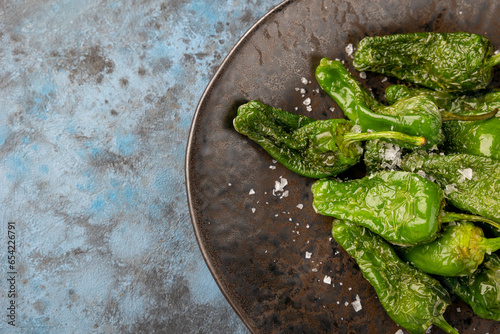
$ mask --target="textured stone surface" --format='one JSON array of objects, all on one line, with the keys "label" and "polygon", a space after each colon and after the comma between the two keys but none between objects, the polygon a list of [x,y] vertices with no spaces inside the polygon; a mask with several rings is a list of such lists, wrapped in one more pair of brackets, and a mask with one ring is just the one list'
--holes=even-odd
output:
[{"label": "textured stone surface", "polygon": [[[199,98],[224,56],[251,25],[280,1],[276,0],[131,1],[17,0],[0,3],[0,197],[1,204],[0,260],[0,333],[244,333],[248,332],[219,291],[202,258],[191,226],[184,185],[184,156],[190,124]],[[8,296],[8,222],[15,222],[16,327],[9,326],[7,318]]]}]

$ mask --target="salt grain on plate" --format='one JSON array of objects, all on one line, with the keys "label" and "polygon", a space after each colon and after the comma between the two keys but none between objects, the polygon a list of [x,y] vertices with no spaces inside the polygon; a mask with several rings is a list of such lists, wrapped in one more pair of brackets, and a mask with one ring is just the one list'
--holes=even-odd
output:
[{"label": "salt grain on plate", "polygon": [[367,76],[365,72],[363,71],[359,73],[360,78],[365,79],[367,78]]},{"label": "salt grain on plate", "polygon": [[310,259],[312,255],[312,253],[306,251],[305,256],[306,259]]},{"label": "salt grain on plate", "polygon": [[323,282],[327,284],[331,284],[331,277],[327,275],[326,274],[323,280]]},{"label": "salt grain on plate", "polygon": [[304,105],[309,106],[311,103],[311,99],[310,98],[306,98],[303,102]]},{"label": "salt grain on plate", "polygon": [[296,206],[298,209],[303,209],[304,205],[300,203]]},{"label": "salt grain on plate", "polygon": [[345,50],[348,56],[351,57],[352,57],[353,53],[354,50],[353,45],[354,44],[350,43],[346,46]]},{"label": "salt grain on plate", "polygon": [[304,76],[303,78],[302,76],[301,81],[304,85],[307,85],[308,83],[308,78],[307,80]]},{"label": "salt grain on plate", "polygon": [[354,307],[355,312],[359,312],[362,308],[362,307],[359,295],[357,293],[356,298],[356,300],[350,304]]},{"label": "salt grain on plate", "polygon": [[254,189],[252,189],[249,191],[249,195],[254,195],[255,193]]}]

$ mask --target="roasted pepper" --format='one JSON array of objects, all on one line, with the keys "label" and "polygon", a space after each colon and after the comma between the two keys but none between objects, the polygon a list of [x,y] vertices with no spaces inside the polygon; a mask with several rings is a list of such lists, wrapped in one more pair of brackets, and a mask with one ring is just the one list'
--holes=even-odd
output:
[{"label": "roasted pepper", "polygon": [[405,133],[412,136],[421,136],[427,139],[427,147],[431,147],[442,142],[443,138],[441,127],[441,115],[438,108],[432,99],[424,95],[402,99],[390,106],[383,105],[368,93],[344,66],[340,61],[323,58],[315,71],[316,78],[320,86],[329,96],[333,98],[349,119],[359,125],[363,131],[395,131]]},{"label": "roasted pepper", "polygon": [[450,33],[418,32],[420,33],[397,34],[385,36],[366,37],[359,42],[354,57],[354,67],[360,71],[370,71],[395,77],[402,80],[440,91],[466,91],[482,89],[488,85],[492,78],[492,68],[500,62],[500,54],[493,55],[491,42],[485,37],[475,34],[464,32]]},{"label": "roasted pepper", "polygon": [[382,138],[398,140],[413,145],[423,146],[426,138],[409,136],[405,134],[392,131],[367,133],[355,133],[351,131],[353,127],[352,123],[344,119],[333,119],[317,121],[313,119],[295,114],[266,105],[259,101],[252,101],[242,105],[238,108],[237,115],[233,122],[235,129],[242,134],[247,136],[261,146],[275,159],[289,169],[301,175],[313,178],[321,178],[336,175],[346,170],[359,162],[363,151],[360,141]]},{"label": "roasted pepper", "polygon": [[500,118],[494,117],[500,109],[500,91],[483,92],[472,95],[455,94],[443,92],[439,92],[428,89],[416,88],[411,89],[404,85],[392,85],[386,88],[386,98],[389,103],[393,103],[402,98],[423,94],[434,98],[438,106],[447,114],[442,117],[447,117],[450,122],[444,122],[442,127],[445,140],[441,148],[446,152],[461,153],[466,153],[491,157],[500,160]]},{"label": "roasted pepper", "polygon": [[485,259],[481,266],[470,277],[440,277],[439,280],[449,288],[450,292],[456,295],[471,307],[475,314],[483,318],[500,321],[500,257],[496,254],[485,254]]},{"label": "roasted pepper", "polygon": [[[443,211],[444,199],[444,194],[438,185],[416,174],[402,171],[384,171],[371,174],[362,178],[343,182],[335,179],[324,179],[314,182],[311,189],[314,197],[313,206],[317,213],[345,220],[353,221],[371,230],[393,244],[406,246],[415,245],[432,241],[437,238],[442,223],[457,220],[457,214]],[[473,215],[462,215],[472,219]]]},{"label": "roasted pepper", "polygon": [[403,170],[417,172],[421,171],[434,180],[446,193],[447,201],[459,209],[500,222],[500,161],[491,158],[466,154],[457,154],[443,155],[435,153],[412,152],[403,158],[400,166]]},{"label": "roasted pepper", "polygon": [[390,317],[398,324],[413,334],[422,334],[432,325],[436,325],[447,333],[459,333],[442,317],[450,301],[449,294],[438,281],[403,261],[399,258],[392,247],[381,238],[363,227],[352,222],[338,220],[333,222],[332,235],[336,242],[354,258],[364,276],[374,288],[382,305]]},{"label": "roasted pepper", "polygon": [[485,238],[482,229],[471,222],[465,221],[461,221],[454,223],[446,224],[443,228],[441,235],[437,239],[432,242],[411,247],[401,247],[398,252],[402,258],[423,271],[430,274],[445,276],[467,276],[472,274],[483,261],[485,254],[493,252],[500,249],[500,238]]}]

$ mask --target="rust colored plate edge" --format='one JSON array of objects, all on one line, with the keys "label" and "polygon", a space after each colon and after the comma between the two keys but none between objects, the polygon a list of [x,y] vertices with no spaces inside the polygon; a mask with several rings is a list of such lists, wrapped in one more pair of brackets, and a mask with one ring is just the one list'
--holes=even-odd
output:
[{"label": "rust colored plate edge", "polygon": [[199,223],[195,214],[193,199],[190,171],[190,162],[192,155],[192,145],[197,125],[197,120],[200,113],[203,108],[206,99],[219,79],[221,74],[232,60],[234,56],[247,40],[249,36],[255,32],[263,23],[276,13],[282,10],[294,0],[285,0],[267,13],[251,27],[247,30],[229,52],[219,67],[204,91],[199,101],[195,111],[190,129],[186,150],[185,163],[185,175],[186,181],[185,183],[188,201],[188,205],[191,216],[191,219],[198,245],[200,249],[205,262],[215,281],[224,296],[238,316],[249,330],[253,332],[253,327],[247,317],[238,305],[230,298],[228,293],[223,286],[220,278],[216,273],[213,265],[210,260],[208,252],[203,243],[199,242],[201,235],[199,228]]}]

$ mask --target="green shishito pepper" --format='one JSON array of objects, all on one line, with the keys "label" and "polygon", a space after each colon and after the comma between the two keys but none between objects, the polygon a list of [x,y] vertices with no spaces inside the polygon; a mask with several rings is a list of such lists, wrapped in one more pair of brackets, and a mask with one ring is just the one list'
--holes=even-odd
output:
[{"label": "green shishito pepper", "polygon": [[443,138],[441,128],[442,123],[440,111],[432,99],[424,95],[402,99],[390,106],[385,106],[371,96],[343,65],[340,61],[323,58],[315,71],[316,78],[320,86],[329,96],[333,98],[349,119],[359,125],[363,131],[395,131],[405,133],[412,136],[421,136],[427,139],[427,147],[431,147],[442,142]]},{"label": "green shishito pepper", "polygon": [[450,292],[457,296],[471,307],[475,314],[485,319],[500,321],[500,258],[497,254],[494,253],[485,255],[485,260],[478,270],[468,277],[440,277],[439,279],[443,284],[449,288]]},{"label": "green shishito pepper", "polygon": [[[423,94],[434,98],[437,105],[445,111],[450,117],[450,121],[443,123],[443,132],[445,136],[445,140],[442,146],[445,151],[457,153],[466,153],[491,157],[500,160],[500,118],[494,116],[500,108],[500,91],[494,91],[471,95],[455,94],[443,92],[437,92],[432,90],[421,88],[409,88],[403,85],[392,85],[386,88],[386,96],[388,103],[393,103],[402,98]],[[462,121],[460,117],[468,117],[473,122],[467,121]],[[478,117],[475,119],[470,117]]]},{"label": "green shishito pepper", "polygon": [[403,158],[400,166],[403,170],[414,172],[422,171],[429,177],[433,178],[446,193],[447,201],[459,209],[488,218],[496,222],[500,222],[500,161],[491,158],[466,154],[456,154],[444,155],[432,153],[412,152]]},{"label": "green shishito pepper", "polygon": [[438,238],[432,242],[411,247],[402,247],[398,252],[401,257],[426,273],[443,276],[468,276],[475,272],[479,265],[483,262],[485,254],[493,252],[500,249],[500,238],[484,238],[483,230],[479,227],[475,226],[472,222],[463,221],[461,222],[447,224]]},{"label": "green shishito pepper", "polygon": [[360,71],[370,71],[395,77],[402,80],[440,91],[466,91],[482,89],[488,85],[492,78],[492,68],[500,62],[500,54],[493,55],[491,42],[485,37],[475,34],[464,32],[450,33],[418,32],[420,33],[396,34],[384,36],[366,37],[359,42],[354,57],[354,67]]},{"label": "green shishito pepper", "polygon": [[313,206],[316,212],[320,214],[346,220],[353,221],[369,229],[391,243],[406,246],[429,242],[435,239],[440,231],[443,212],[442,207],[444,203],[444,193],[436,184],[423,178],[416,174],[398,171],[392,171],[374,173],[369,176],[344,182],[333,179],[325,179],[316,181],[312,186],[313,200]]},{"label": "green shishito pepper", "polygon": [[266,105],[259,101],[251,101],[238,107],[237,115],[233,122],[234,128],[240,133],[245,135],[265,149],[273,158],[289,169],[301,175],[313,178],[321,178],[336,175],[359,163],[363,150],[359,142],[379,138],[402,141],[409,144],[420,146],[425,145],[425,137],[414,137],[392,131],[367,133],[355,133],[351,131],[353,127],[352,123],[344,119],[315,120]]},{"label": "green shishito pepper", "polygon": [[436,325],[448,333],[459,334],[442,316],[450,302],[449,294],[438,281],[403,261],[398,257],[393,248],[380,237],[361,226],[351,222],[338,220],[333,223],[332,234],[336,242],[352,256],[358,265],[364,277],[368,280],[375,290],[380,301],[389,316],[398,324],[413,334],[422,334],[432,325]]}]

